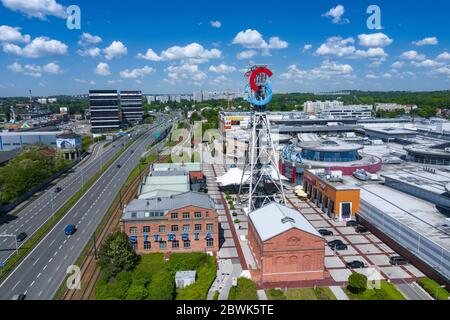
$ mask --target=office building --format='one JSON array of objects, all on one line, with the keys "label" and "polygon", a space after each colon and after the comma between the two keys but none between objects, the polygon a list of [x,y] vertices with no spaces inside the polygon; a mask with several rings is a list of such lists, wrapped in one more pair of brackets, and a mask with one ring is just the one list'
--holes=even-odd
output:
[{"label": "office building", "polygon": [[118,102],[118,95],[117,90],[89,90],[90,110],[91,132],[95,134],[99,134],[108,132],[117,131],[120,129],[119,109]]},{"label": "office building", "polygon": [[120,101],[122,116],[122,122],[125,127],[129,127],[143,122],[142,91],[120,91]]}]

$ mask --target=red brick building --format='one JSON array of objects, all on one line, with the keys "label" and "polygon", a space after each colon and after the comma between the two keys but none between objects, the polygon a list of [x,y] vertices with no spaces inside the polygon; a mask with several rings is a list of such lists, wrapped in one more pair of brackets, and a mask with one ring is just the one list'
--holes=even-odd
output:
[{"label": "red brick building", "polygon": [[248,238],[251,251],[256,263],[256,269],[251,270],[253,280],[260,284],[288,282],[293,282],[315,280],[323,280],[325,276],[324,264],[325,252],[325,240],[305,218],[298,211],[276,203],[272,203],[260,209],[250,213]]},{"label": "red brick building", "polygon": [[219,249],[219,226],[218,217],[214,203],[208,195],[194,192],[187,192],[166,198],[156,198],[145,200],[134,200],[125,207],[121,222],[121,230],[126,233],[138,254],[145,254],[159,252],[197,252],[216,253]]}]

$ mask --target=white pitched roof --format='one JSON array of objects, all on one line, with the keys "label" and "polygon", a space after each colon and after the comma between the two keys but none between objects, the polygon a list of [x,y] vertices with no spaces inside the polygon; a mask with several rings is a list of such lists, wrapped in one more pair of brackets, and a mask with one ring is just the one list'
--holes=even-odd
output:
[{"label": "white pitched roof", "polygon": [[274,202],[249,214],[249,216],[262,241],[266,241],[285,232],[295,228],[319,237],[322,237],[310,222],[298,211],[287,207],[278,203]]}]

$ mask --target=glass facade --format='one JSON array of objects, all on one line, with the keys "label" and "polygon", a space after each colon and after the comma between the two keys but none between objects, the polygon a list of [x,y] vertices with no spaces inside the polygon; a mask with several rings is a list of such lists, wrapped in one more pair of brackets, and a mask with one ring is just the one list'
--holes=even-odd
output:
[{"label": "glass facade", "polygon": [[357,150],[350,151],[332,152],[326,151],[304,150],[302,152],[302,157],[307,160],[325,162],[349,162],[356,161],[360,159],[359,154]]}]

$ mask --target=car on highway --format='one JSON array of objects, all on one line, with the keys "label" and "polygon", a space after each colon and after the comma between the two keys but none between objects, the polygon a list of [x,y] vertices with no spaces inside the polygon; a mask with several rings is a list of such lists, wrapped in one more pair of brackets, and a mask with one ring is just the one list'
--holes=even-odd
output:
[{"label": "car on highway", "polygon": [[367,228],[363,226],[359,226],[357,227],[356,227],[355,231],[360,234],[366,233],[369,232],[368,228]]},{"label": "car on highway", "polygon": [[18,242],[22,242],[28,237],[27,233],[23,232],[19,234],[19,236],[18,234],[16,238]]},{"label": "car on highway", "polygon": [[326,229],[321,229],[317,231],[320,233],[318,234],[321,234],[323,236],[332,236],[335,234],[331,231]]},{"label": "car on highway", "polygon": [[395,256],[390,258],[390,264],[395,266],[408,265],[409,263],[406,259],[400,256]]},{"label": "car on highway", "polygon": [[67,225],[64,229],[64,233],[69,236],[69,235],[73,235],[76,231],[77,230],[75,225]]},{"label": "car on highway", "polygon": [[26,295],[24,294],[17,294],[13,296],[11,300],[24,300],[26,299]]},{"label": "car on highway", "polygon": [[365,266],[364,262],[355,260],[356,261],[353,261],[346,263],[346,267],[349,269],[360,269],[365,268]]},{"label": "car on highway", "polygon": [[118,164],[117,167],[119,169],[122,167],[121,164]]},{"label": "car on highway", "polygon": [[56,193],[60,193],[62,190],[62,188],[60,187],[56,187],[58,188],[55,188],[54,192]]}]

